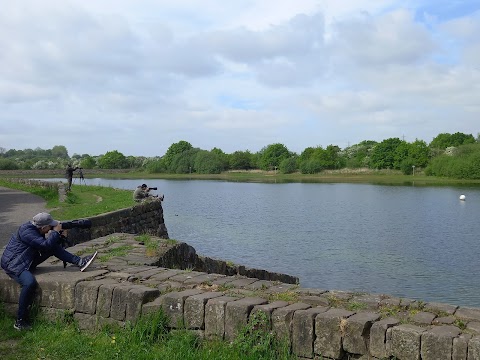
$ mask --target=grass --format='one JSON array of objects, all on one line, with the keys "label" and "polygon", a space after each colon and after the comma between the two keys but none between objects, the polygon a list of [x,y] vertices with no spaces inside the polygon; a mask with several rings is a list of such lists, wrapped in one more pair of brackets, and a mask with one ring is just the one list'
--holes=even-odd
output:
[{"label": "grass", "polygon": [[241,330],[238,337],[231,343],[215,340],[203,340],[191,331],[183,330],[169,331],[167,318],[162,311],[141,318],[135,325],[127,323],[125,327],[107,326],[97,331],[80,331],[71,316],[64,316],[55,321],[48,321],[40,316],[35,319],[33,329],[29,331],[19,332],[12,327],[14,320],[0,307],[0,359],[5,360],[35,360],[39,359],[60,360],[70,359],[74,360],[137,359],[141,360],[158,359],[180,360],[187,359],[254,360],[295,359],[289,352],[286,344],[279,341],[265,328],[266,318],[252,316],[250,323]]},{"label": "grass", "polygon": [[36,186],[30,186],[8,181],[4,179],[0,179],[0,186],[17,189],[35,194],[45,199],[47,202],[46,206],[54,218],[63,219],[75,219],[84,218],[134,206],[135,204],[132,197],[132,191],[117,189],[109,187],[95,186],[73,186],[71,191],[68,194],[65,202],[60,202],[57,191],[53,189]]}]

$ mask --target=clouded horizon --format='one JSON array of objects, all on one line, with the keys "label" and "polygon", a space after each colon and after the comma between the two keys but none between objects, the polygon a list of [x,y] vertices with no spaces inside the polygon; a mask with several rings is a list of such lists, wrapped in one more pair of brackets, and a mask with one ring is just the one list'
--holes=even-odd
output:
[{"label": "clouded horizon", "polygon": [[186,0],[104,0],[100,1],[60,0],[20,0],[13,2],[3,1],[0,22],[0,147],[7,149],[49,149],[56,145],[65,145],[70,154],[99,155],[116,149],[127,156],[162,156],[171,144],[184,140],[201,149],[219,148],[228,154],[238,150],[256,152],[268,144],[281,143],[298,154],[307,147],[337,145],[342,148],[367,140],[381,141],[394,136],[409,142],[421,139],[428,143],[440,133],[462,132],[476,136],[480,131],[480,6],[479,1],[427,0],[275,0],[202,1]]}]

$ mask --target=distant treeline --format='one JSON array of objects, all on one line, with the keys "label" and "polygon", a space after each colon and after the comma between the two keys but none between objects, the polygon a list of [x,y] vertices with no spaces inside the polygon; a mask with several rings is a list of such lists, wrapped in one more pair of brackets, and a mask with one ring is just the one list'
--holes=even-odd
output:
[{"label": "distant treeline", "polygon": [[133,169],[150,173],[203,174],[216,174],[231,170],[273,170],[285,173],[317,174],[326,169],[359,168],[382,169],[393,169],[400,170],[406,175],[423,171],[426,175],[441,176],[462,179],[480,179],[480,134],[476,138],[471,134],[457,133],[453,134],[442,133],[435,137],[429,145],[423,140],[407,142],[398,138],[390,138],[379,142],[367,140],[343,149],[335,145],[307,147],[299,154],[291,151],[281,143],[271,144],[254,153],[247,151],[238,151],[228,154],[217,148],[206,150],[194,147],[188,142],[183,140],[171,145],[163,156],[148,157],[136,156],[126,156],[116,149],[97,156],[86,154],[69,156],[65,146],[59,145],[47,150],[40,149],[10,150],[0,147],[0,170],[43,169],[60,169],[69,164],[87,169]]}]

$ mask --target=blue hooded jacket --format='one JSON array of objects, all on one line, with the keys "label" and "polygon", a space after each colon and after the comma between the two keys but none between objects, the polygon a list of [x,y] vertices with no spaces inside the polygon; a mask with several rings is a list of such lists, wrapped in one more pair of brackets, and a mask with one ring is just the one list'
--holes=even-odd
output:
[{"label": "blue hooded jacket", "polygon": [[6,247],[1,258],[1,266],[7,274],[11,275],[18,276],[25,270],[29,270],[32,263],[38,255],[45,251],[50,251],[61,239],[60,234],[56,231],[51,231],[47,238],[41,234],[38,228],[30,222],[20,225],[18,232],[12,235],[9,242]]}]

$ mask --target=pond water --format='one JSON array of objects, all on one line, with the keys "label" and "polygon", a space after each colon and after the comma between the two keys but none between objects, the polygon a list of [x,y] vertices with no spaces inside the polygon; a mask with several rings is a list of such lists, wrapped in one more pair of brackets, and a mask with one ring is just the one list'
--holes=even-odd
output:
[{"label": "pond water", "polygon": [[[132,190],[141,183],[159,187],[157,193],[164,193],[164,218],[170,237],[190,244],[202,255],[229,260],[242,265],[299,276],[301,287],[382,293],[407,298],[469,306],[480,307],[480,220],[480,187],[435,187],[391,186],[360,184],[290,183],[273,184],[194,180],[132,180],[86,179],[87,185],[99,185]],[[465,202],[458,199],[463,193],[466,197]]]}]

